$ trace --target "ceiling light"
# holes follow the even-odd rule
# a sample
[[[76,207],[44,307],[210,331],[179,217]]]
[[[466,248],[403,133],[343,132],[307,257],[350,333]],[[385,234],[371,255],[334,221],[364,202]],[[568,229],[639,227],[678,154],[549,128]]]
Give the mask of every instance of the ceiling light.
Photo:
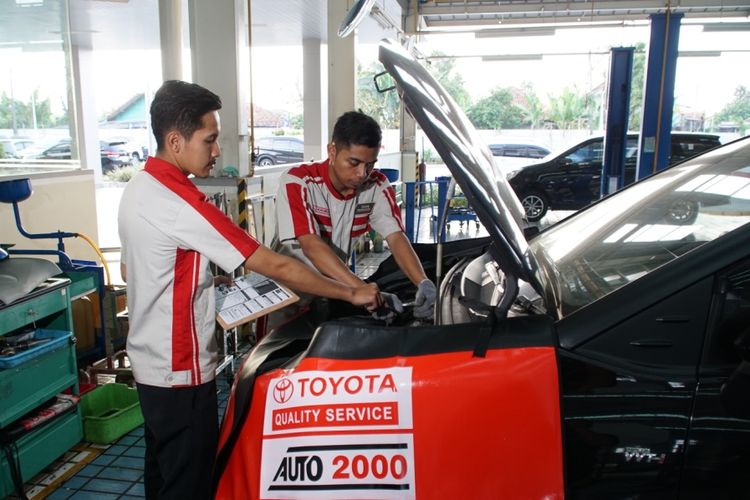
[[[475,38],[509,37],[534,36],[551,36],[555,34],[555,29],[551,27],[518,27],[514,28],[491,29],[476,31],[475,34]]]
[[[506,54],[502,55],[496,55],[482,56],[482,62],[508,61],[519,61],[540,60],[543,58],[542,54]]]
[[[750,31],[750,23],[744,22],[720,22],[718,23],[709,23],[703,24],[703,32],[713,32],[736,31]]]
[[[699,50],[694,51],[678,51],[678,57],[717,57],[721,56],[722,52],[721,51]]]

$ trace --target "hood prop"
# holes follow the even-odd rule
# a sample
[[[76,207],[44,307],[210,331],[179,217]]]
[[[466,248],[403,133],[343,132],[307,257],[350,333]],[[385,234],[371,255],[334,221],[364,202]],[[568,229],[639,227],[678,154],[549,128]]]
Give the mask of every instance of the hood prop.
[[[444,241],[449,207],[454,194],[456,184],[455,180],[452,176],[448,187],[446,195],[445,205],[442,210],[441,220],[438,221],[438,232],[436,252],[436,285],[439,291],[441,288],[442,266],[443,246]],[[442,300],[441,294],[438,292],[433,312],[433,323],[437,325],[438,316],[438,312],[441,306]]]

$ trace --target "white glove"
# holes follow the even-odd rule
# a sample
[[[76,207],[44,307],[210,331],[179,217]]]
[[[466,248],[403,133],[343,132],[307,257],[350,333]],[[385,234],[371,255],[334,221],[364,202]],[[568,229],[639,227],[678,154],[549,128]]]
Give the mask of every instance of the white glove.
[[[380,292],[384,303],[381,307],[372,312],[372,317],[378,320],[382,320],[389,321],[394,318],[397,313],[401,313],[404,310],[403,305],[399,298],[394,294],[385,292]]]
[[[429,279],[425,279],[419,283],[414,305],[413,314],[415,318],[422,319],[432,318],[433,314],[433,310],[436,299],[436,288],[433,282]]]

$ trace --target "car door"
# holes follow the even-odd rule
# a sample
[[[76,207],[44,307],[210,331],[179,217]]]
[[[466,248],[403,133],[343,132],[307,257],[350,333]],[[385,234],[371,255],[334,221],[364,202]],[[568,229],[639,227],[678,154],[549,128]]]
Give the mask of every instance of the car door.
[[[750,261],[744,261],[717,277],[713,300],[714,306],[711,317],[699,371],[699,381],[694,410],[688,434],[685,468],[679,497],[690,499],[701,499],[709,496],[713,499],[736,498],[747,498],[750,489],[746,478],[750,465],[750,372],[747,361],[743,362],[738,350],[742,345],[747,351],[750,334]]]
[[[546,175],[544,181],[545,191],[554,193],[554,197],[558,202],[558,208],[565,209],[579,209],[599,198],[602,161],[603,155],[603,141],[600,137],[585,142],[555,161],[554,169]]]
[[[674,293],[665,292],[661,300],[623,319],[600,333],[594,332],[576,348],[560,350],[560,361],[566,464],[566,485],[570,498],[674,498],[677,494],[696,382],[696,374],[712,290],[712,278],[704,279]],[[597,324],[596,318],[585,320],[586,308],[578,312],[578,325]],[[622,302],[623,298],[615,293],[601,299]],[[559,328],[564,330],[566,318],[561,321]]]

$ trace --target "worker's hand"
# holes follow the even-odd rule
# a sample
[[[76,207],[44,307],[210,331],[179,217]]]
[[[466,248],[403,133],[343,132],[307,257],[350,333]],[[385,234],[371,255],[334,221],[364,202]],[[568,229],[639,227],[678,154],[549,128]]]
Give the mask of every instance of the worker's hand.
[[[364,306],[370,311],[375,309],[381,306],[382,302],[379,290],[376,283],[370,283],[352,289],[353,294],[350,301],[353,305]]]
[[[436,298],[436,288],[433,282],[429,279],[425,279],[419,283],[414,305],[413,314],[415,318],[421,319],[425,319],[433,317],[433,311]]]
[[[233,284],[233,280],[229,277],[224,275],[217,275],[219,276],[214,276],[214,286],[225,285],[231,285]]]
[[[396,314],[403,312],[404,309],[401,301],[395,294],[384,292],[380,293],[383,302],[382,306],[373,311],[372,312],[372,317],[378,320],[382,320],[389,321],[394,318]]]

